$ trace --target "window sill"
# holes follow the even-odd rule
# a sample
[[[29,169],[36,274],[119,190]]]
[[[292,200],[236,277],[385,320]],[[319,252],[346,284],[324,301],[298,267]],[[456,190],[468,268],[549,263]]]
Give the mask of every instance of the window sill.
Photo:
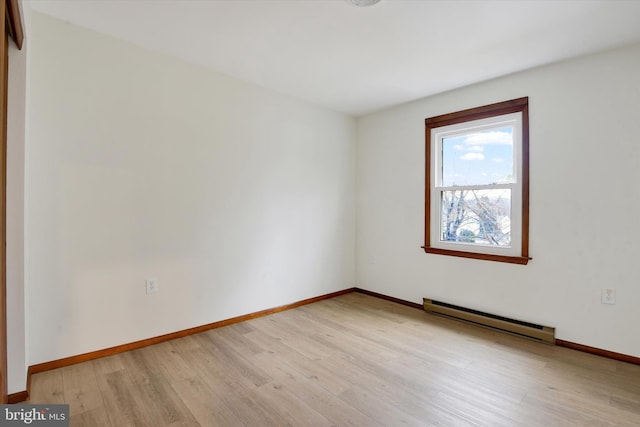
[[[527,265],[532,258],[528,257],[508,256],[489,254],[474,252],[457,251],[453,250],[428,247],[422,247],[426,253],[453,256],[474,259],[509,263],[523,265]]]

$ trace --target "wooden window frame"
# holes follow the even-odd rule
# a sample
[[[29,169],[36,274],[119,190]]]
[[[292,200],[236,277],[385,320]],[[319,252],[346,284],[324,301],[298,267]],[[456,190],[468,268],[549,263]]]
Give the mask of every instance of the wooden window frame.
[[[475,259],[526,265],[530,259],[529,254],[529,134],[528,97],[525,97],[437,116],[425,119],[426,162],[425,197],[424,249],[426,253],[452,256]],[[432,247],[431,242],[431,195],[433,188],[431,175],[432,161],[432,145],[437,142],[431,140],[432,130],[441,127],[500,116],[512,113],[520,113],[522,122],[521,151],[520,167],[522,171],[521,183],[521,247],[518,256],[491,254],[475,251],[470,244],[465,250],[454,250]]]

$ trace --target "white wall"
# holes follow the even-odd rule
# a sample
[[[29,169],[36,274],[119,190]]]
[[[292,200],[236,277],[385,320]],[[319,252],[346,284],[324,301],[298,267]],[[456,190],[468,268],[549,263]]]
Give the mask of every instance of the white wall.
[[[6,220],[7,230],[6,242],[7,246],[6,274],[7,292],[7,372],[8,390],[10,394],[25,390],[27,366],[26,355],[26,327],[24,283],[25,279],[25,202],[24,198],[25,178],[25,131],[28,35],[24,41],[22,50],[18,50],[13,42],[9,43],[7,142],[7,216]],[[28,17],[22,9],[25,33],[28,29]]]
[[[536,69],[420,100],[358,119],[357,283],[360,287],[419,303],[426,297],[557,327],[557,338],[640,357],[639,324],[640,278],[635,267],[639,255],[640,177],[640,45]],[[423,244],[424,192],[424,118],[514,98],[529,96],[530,119],[531,201],[530,253],[533,259],[528,266],[523,266],[427,254],[419,247]],[[600,292],[605,286],[617,289],[617,305],[600,304]]]
[[[286,97],[34,12],[32,22],[28,163],[28,228],[29,365],[122,344],[297,301],[354,286],[355,246],[355,119]],[[158,278],[159,293],[146,296],[144,282],[147,277]]]
[[[559,338],[640,357],[640,344],[634,337],[640,288],[633,269],[640,232],[634,220],[640,210],[640,193],[635,188],[640,168],[637,112],[640,106],[640,45],[525,72],[421,100],[358,119],[356,130],[352,119],[35,13],[31,37],[26,169],[26,270],[20,267],[20,151],[10,147],[9,160],[18,159],[8,193],[16,250],[8,252],[9,348],[9,393],[24,390],[25,366],[121,344],[288,303],[355,285],[415,302],[426,296],[499,314],[556,326]],[[423,254],[424,117],[523,96],[530,97],[531,139],[531,253],[534,258],[527,267]],[[615,306],[600,305],[600,289],[613,286],[619,295]],[[158,277],[161,292],[147,297],[144,292],[144,278]],[[357,248],[354,239],[354,194],[357,198]],[[353,141],[358,132],[357,165]],[[19,283],[26,276],[26,294]],[[25,320],[24,300],[30,301]],[[19,117],[14,132],[20,137]]]

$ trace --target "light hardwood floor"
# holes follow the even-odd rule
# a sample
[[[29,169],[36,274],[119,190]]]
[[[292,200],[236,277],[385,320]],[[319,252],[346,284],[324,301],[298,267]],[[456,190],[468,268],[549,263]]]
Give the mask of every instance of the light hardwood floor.
[[[70,403],[71,426],[325,426],[582,426],[640,426],[640,367],[558,347],[545,345],[430,315],[419,310],[355,292],[287,311],[125,353],[33,375],[30,403]]]

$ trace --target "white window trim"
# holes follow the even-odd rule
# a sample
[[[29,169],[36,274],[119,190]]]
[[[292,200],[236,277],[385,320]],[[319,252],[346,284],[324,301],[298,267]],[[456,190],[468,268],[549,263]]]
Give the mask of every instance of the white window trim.
[[[509,256],[519,256],[521,251],[522,231],[522,170],[521,166],[522,152],[522,112],[518,112],[435,128],[431,129],[431,178],[432,186],[430,207],[431,211],[431,247],[451,250]],[[506,126],[513,126],[513,166],[515,181],[510,184],[480,185],[468,186],[442,186],[442,141],[446,138]],[[510,233],[511,243],[510,247],[502,247],[463,242],[453,242],[441,240],[442,231],[441,226],[442,211],[441,192],[449,190],[456,191],[478,189],[497,189],[500,188],[507,188],[511,190],[511,228]]]

